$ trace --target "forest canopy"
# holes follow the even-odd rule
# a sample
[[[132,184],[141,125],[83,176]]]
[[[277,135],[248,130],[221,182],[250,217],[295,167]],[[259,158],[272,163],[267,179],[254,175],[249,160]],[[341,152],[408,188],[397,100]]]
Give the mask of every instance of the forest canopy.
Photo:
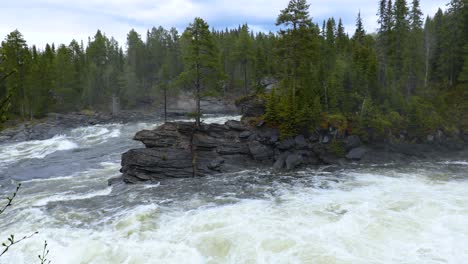
[[[368,130],[373,130],[374,134],[405,131],[419,136],[441,128],[454,133],[460,129],[468,131],[468,12],[465,0],[452,0],[445,11],[439,10],[432,16],[423,17],[418,0],[380,0],[377,7],[378,32],[366,32],[361,16],[357,13],[355,33],[347,33],[340,18],[330,18],[325,21],[313,21],[309,13],[309,4],[304,0],[291,0],[286,8],[281,11],[277,19],[278,33],[253,32],[246,23],[234,29],[212,30],[202,18],[196,18],[181,35],[175,28],[152,27],[143,37],[133,30],[127,34],[126,50],[113,38],[98,30],[86,43],[73,40],[68,44],[47,44],[43,50],[27,44],[24,36],[17,29],[7,35],[0,45],[0,119],[38,119],[52,112],[67,112],[85,110],[110,111],[113,102],[118,101],[123,109],[131,109],[160,106],[163,91],[171,90],[172,95],[182,90],[191,91],[199,98],[205,95],[233,98],[255,93],[266,100],[265,120],[269,125],[279,126],[283,135],[296,134],[324,123],[341,123],[344,129],[369,136]],[[277,80],[273,90],[265,91],[265,80]],[[192,41],[199,35],[201,40]]]

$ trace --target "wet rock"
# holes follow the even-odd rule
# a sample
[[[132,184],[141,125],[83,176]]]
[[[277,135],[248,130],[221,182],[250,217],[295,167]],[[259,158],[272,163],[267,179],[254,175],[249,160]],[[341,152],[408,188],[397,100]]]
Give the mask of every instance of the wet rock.
[[[254,159],[258,161],[263,161],[270,160],[274,156],[274,152],[272,148],[268,146],[264,145],[257,141],[253,141],[248,144],[250,152]]]
[[[223,158],[219,157],[217,158],[211,162],[210,163],[207,167],[211,170],[217,171],[221,171],[221,165],[226,161]]]
[[[127,182],[136,181],[156,181],[167,178],[186,178],[194,176],[194,171],[192,165],[193,158],[190,152],[183,149],[168,149],[164,151],[152,148],[147,148],[143,149],[133,149],[123,154],[122,161],[122,167],[121,172],[124,173],[124,178]]]
[[[347,159],[352,160],[361,160],[363,157],[368,151],[366,148],[362,147],[359,147],[352,149],[346,156]]]
[[[236,106],[240,109],[241,114],[245,117],[257,117],[262,116],[265,112],[265,100],[260,98],[255,95],[251,95],[253,96],[248,96],[243,98],[236,102]]]
[[[213,149],[218,147],[219,143],[219,141],[215,138],[211,137],[207,135],[201,134],[195,134],[193,137],[192,145],[198,150],[209,149]]]
[[[218,146],[217,151],[220,155],[238,155],[238,154],[242,155],[246,155],[250,153],[250,149],[249,148],[246,144],[234,143],[224,143],[220,146]]]
[[[286,160],[287,158],[290,154],[289,152],[285,152],[285,153],[280,154],[278,158],[275,162],[273,166],[273,169],[277,171],[282,169],[285,168],[286,164]]]
[[[239,138],[242,139],[247,139],[251,136],[252,136],[253,133],[250,131],[244,131],[243,133],[242,131],[239,135]]]
[[[283,140],[279,142],[278,142],[276,147],[281,150],[288,150],[294,148],[295,144],[296,144],[294,139],[292,138],[288,138]]]
[[[309,141],[312,143],[318,142],[320,138],[319,137],[318,135],[314,134],[313,134],[309,137]]]
[[[29,139],[29,138],[26,131],[20,131],[10,139],[14,140],[12,141],[25,141]]]
[[[231,121],[227,121],[225,124],[227,127],[233,130],[240,131],[244,131],[248,129],[242,125],[241,122],[233,120],[229,120]]]
[[[435,139],[435,136],[433,135],[428,135],[426,139],[428,141],[426,142],[433,143]]]
[[[347,151],[348,151],[354,148],[360,147],[362,144],[362,143],[359,136],[355,135],[350,135],[352,136],[348,136],[344,141],[344,146]]]
[[[298,167],[303,163],[303,159],[301,155],[295,154],[290,154],[292,155],[288,155],[285,162],[286,164],[286,169],[288,170],[292,170]]]
[[[306,148],[308,147],[308,143],[306,141],[304,136],[303,135],[300,135],[296,136],[294,140],[295,142],[296,147],[300,149]]]
[[[340,158],[333,154],[328,152],[322,152],[324,153],[320,153],[319,158],[322,163],[328,165],[340,164]]]
[[[326,144],[330,143],[330,136],[328,135],[326,135],[322,137],[320,141],[322,144]]]
[[[308,150],[300,150],[296,153],[302,156],[304,164],[311,165],[319,165],[320,163],[320,161],[315,152]]]
[[[160,148],[174,146],[177,142],[178,134],[176,124],[168,123],[164,125],[164,129],[152,130],[144,130],[137,132],[135,136],[134,135],[134,140],[141,141],[146,147],[151,148]]]
[[[272,135],[271,135],[270,139],[270,143],[274,143],[278,142],[279,138],[279,135],[278,134],[274,134]]]

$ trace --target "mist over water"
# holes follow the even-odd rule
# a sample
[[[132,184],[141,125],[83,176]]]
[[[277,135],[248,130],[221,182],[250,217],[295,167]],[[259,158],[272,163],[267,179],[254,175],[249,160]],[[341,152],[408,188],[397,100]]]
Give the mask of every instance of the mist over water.
[[[52,263],[80,264],[85,263],[276,263],[466,263],[468,259],[468,157],[451,160],[430,161],[404,164],[364,165],[357,164],[345,169],[326,166],[306,169],[293,173],[278,174],[263,170],[247,170],[229,174],[192,179],[178,179],[151,185],[122,185],[108,186],[107,180],[119,175],[121,154],[131,148],[144,147],[141,143],[130,140],[136,132],[145,128],[155,128],[159,123],[137,123],[127,125],[115,124],[81,127],[47,140],[0,144],[0,195],[5,196],[13,191],[18,181],[23,183],[13,207],[0,217],[1,239],[6,239],[10,233],[20,237],[39,230],[39,234],[13,247],[0,259],[0,263],[37,263],[37,255],[41,253],[44,239],[48,241]],[[235,117],[210,117],[204,121],[222,123]]]

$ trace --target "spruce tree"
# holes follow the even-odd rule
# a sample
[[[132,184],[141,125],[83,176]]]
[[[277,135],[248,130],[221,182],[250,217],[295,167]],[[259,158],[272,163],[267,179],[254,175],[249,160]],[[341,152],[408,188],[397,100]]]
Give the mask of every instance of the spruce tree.
[[[210,89],[216,89],[220,76],[217,51],[208,25],[202,18],[195,18],[194,22],[187,27],[182,36],[182,52],[184,64],[184,70],[179,77],[187,84],[192,87],[196,103],[196,124],[198,128],[201,123],[200,119],[202,114],[201,106],[200,102],[204,91]]]

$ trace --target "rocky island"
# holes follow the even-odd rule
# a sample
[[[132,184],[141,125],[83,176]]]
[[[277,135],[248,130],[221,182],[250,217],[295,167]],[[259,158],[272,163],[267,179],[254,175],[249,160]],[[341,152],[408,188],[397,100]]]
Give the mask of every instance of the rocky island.
[[[363,143],[358,135],[347,135],[331,125],[325,129],[321,129],[291,137],[282,138],[278,129],[269,126],[259,118],[264,113],[264,107],[256,99],[240,107],[243,112],[243,121],[230,120],[224,124],[201,124],[199,128],[192,122],[168,122],[152,130],[144,130],[137,133],[133,139],[143,143],[145,148],[133,149],[123,154],[121,171],[123,175],[123,180],[128,183],[151,182],[172,178],[189,178],[238,171],[248,168],[271,168],[277,171],[289,171],[305,166],[328,165],[345,165],[357,161],[367,163],[378,163],[401,162],[409,159],[426,158],[443,155],[452,151],[461,150],[466,146],[466,137],[446,137],[441,130],[435,135],[429,135],[425,141],[416,143],[393,137],[389,137],[383,140]],[[252,120],[261,120],[253,125]]]

